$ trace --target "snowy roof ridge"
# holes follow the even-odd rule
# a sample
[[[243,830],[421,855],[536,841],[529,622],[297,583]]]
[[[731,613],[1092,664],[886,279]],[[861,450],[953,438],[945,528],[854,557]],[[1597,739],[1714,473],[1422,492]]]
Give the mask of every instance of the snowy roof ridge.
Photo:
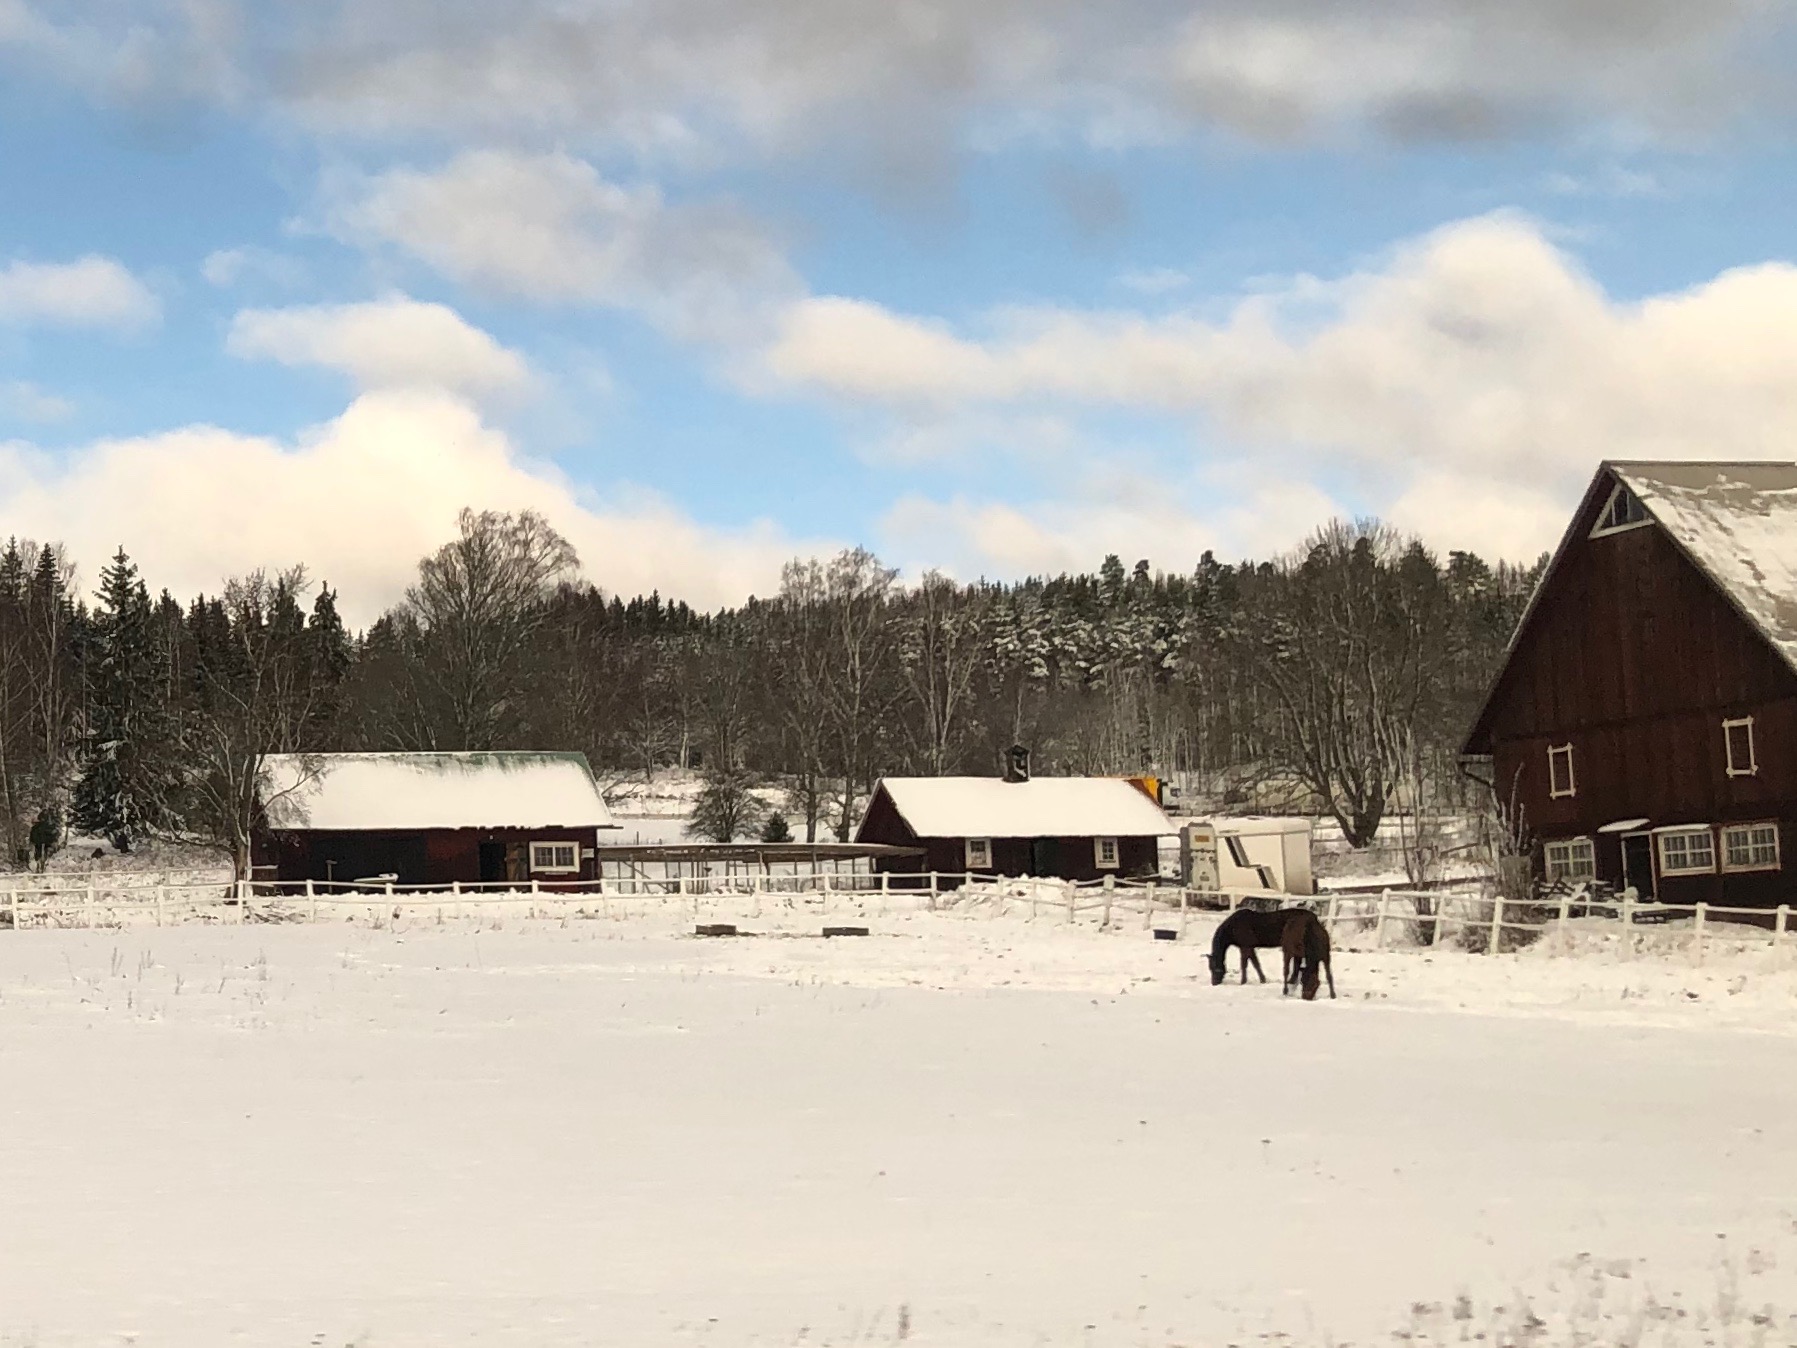
[[[1037,777],[1021,783],[990,777],[950,776],[940,777],[883,778],[879,785],[917,837],[1124,837],[1159,836],[1176,831],[1162,809],[1127,778]]]
[[[393,753],[279,754],[263,758],[262,799],[270,827],[287,830],[330,830],[335,831],[561,827],[602,828],[615,826],[583,753],[551,751],[397,752]]]
[[[1604,465],[1633,493],[1653,519],[1793,670],[1797,670],[1797,463],[1781,461],[1612,461]]]

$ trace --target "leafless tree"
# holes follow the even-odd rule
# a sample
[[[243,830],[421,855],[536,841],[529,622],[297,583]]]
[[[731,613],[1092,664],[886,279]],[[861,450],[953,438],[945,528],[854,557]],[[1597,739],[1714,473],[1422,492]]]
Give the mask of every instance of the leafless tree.
[[[539,514],[529,511],[513,514],[464,510],[459,517],[457,538],[420,563],[418,582],[407,591],[405,606],[424,638],[419,654],[419,677],[441,701],[445,724],[437,747],[449,749],[496,748],[518,689],[519,660],[544,623],[546,602],[558,581],[572,574],[579,564],[574,548]]]

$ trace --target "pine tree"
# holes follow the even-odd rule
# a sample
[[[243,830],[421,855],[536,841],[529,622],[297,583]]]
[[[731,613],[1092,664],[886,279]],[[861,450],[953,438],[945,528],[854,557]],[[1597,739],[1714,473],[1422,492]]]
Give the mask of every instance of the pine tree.
[[[168,650],[157,638],[152,601],[122,547],[102,573],[98,608],[93,616],[93,663],[89,666],[88,725],[82,748],[82,771],[74,792],[72,820],[79,831],[107,838],[121,850],[174,823],[177,750],[175,725],[167,704]]]

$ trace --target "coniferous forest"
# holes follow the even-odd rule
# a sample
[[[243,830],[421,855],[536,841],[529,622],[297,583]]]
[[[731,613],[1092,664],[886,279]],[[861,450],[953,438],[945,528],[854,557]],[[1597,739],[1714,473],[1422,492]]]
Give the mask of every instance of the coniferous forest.
[[[403,601],[359,634],[345,629],[330,585],[300,569],[232,578],[214,594],[179,597],[152,587],[122,548],[85,587],[58,545],[11,540],[0,554],[0,860],[39,865],[69,832],[107,838],[123,850],[157,837],[204,843],[244,864],[262,753],[357,750],[581,749],[609,785],[677,764],[705,771],[711,831],[742,836],[747,787],[779,786],[795,837],[849,832],[874,782],[884,774],[994,773],[1007,745],[1031,745],[1038,773],[1152,773],[1180,784],[1188,809],[1289,808],[1332,814],[1358,846],[1396,806],[1464,803],[1476,788],[1455,767],[1459,743],[1546,560],[1524,568],[1453,551],[1444,560],[1380,523],[1331,523],[1291,556],[1169,573],[1111,555],[1095,573],[969,584],[932,573],[909,585],[864,549],[788,563],[778,593],[713,613],[656,594],[622,598],[581,579],[575,551],[540,516],[468,512],[443,548],[422,560]]]

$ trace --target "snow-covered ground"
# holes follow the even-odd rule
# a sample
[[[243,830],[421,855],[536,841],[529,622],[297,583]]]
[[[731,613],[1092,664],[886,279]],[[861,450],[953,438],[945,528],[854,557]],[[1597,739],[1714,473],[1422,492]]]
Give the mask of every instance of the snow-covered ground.
[[[0,1063],[7,1160],[0,1168],[0,1345],[913,1343],[976,1346],[1434,1342],[1771,1345],[1797,1342],[1796,950],[1616,956],[1598,923],[1575,932],[1574,954],[1338,951],[1339,1001],[1304,1004],[1258,984],[1209,986],[1203,920],[1179,943],[1152,941],[1134,914],[1110,932],[986,897],[939,912],[865,909],[869,938],[821,940],[822,908],[764,901],[760,913],[637,904],[604,919],[292,924],[0,932]],[[688,936],[694,917],[734,916],[758,936],[710,941]]]

